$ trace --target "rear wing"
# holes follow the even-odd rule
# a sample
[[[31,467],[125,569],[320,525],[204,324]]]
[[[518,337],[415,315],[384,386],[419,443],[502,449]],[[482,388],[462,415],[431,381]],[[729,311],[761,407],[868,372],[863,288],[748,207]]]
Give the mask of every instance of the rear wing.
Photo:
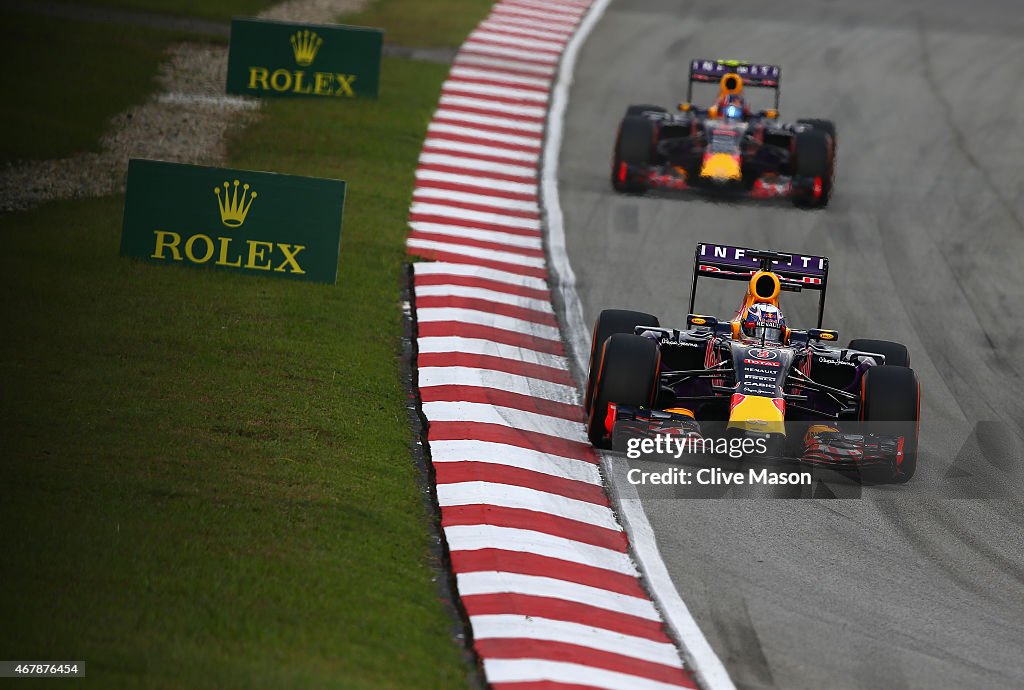
[[[722,77],[728,74],[736,74],[741,77],[745,86],[760,88],[771,88],[775,90],[775,110],[779,108],[781,68],[777,65],[759,64],[735,60],[709,60],[699,59],[691,61],[690,68],[687,95],[687,102],[692,102],[692,91],[694,83],[718,83]]]
[[[817,329],[822,327],[829,266],[829,261],[826,257],[758,250],[699,242],[696,246],[688,314],[694,312],[698,278],[707,277],[728,280],[747,281],[759,270],[772,272],[778,275],[781,289],[787,291],[815,290],[820,292]]]

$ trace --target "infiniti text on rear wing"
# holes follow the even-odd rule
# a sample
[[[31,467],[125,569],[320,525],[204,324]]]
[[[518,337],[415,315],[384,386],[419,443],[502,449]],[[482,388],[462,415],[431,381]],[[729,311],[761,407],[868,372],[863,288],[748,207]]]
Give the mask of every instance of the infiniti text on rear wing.
[[[778,109],[781,69],[778,65],[760,64],[734,60],[701,60],[691,60],[687,96],[687,102],[692,101],[692,89],[694,83],[718,83],[726,74],[735,74],[741,77],[745,86],[775,89],[775,108]]]
[[[779,278],[781,289],[789,291],[798,291],[807,289],[820,291],[818,317],[818,329],[822,324],[829,264],[827,257],[790,253],[785,253],[706,243],[698,243],[696,247],[690,298],[689,312],[694,313],[697,284],[699,277],[709,277],[728,280],[747,281],[759,270],[774,272]]]

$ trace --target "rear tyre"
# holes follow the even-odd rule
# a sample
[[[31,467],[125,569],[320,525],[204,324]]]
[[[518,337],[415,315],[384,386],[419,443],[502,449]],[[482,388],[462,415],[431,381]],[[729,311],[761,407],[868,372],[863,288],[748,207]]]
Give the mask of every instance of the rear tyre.
[[[660,359],[660,351],[655,340],[636,335],[619,333],[613,335],[604,343],[595,380],[593,399],[588,419],[588,435],[592,443],[598,448],[611,448],[610,439],[606,438],[605,422],[609,402],[638,407],[648,407],[652,405],[657,388]]]
[[[655,143],[657,136],[657,123],[645,117],[636,115],[628,115],[621,122],[615,145],[611,177],[613,187],[620,192],[642,193],[646,191],[646,185],[632,178],[628,173],[628,166],[647,166],[652,163]]]
[[[852,339],[847,347],[851,349],[880,354],[885,357],[885,366],[910,367],[910,356],[906,345],[890,341],[869,339]]]
[[[633,334],[635,325],[656,327],[660,325],[657,317],[650,314],[629,310],[607,309],[600,313],[594,327],[591,351],[588,372],[588,378],[584,403],[585,410],[589,412],[592,400],[595,380],[600,363],[600,357],[605,341],[614,334],[620,333]]]
[[[883,435],[899,435],[904,437],[903,458],[899,465],[893,468],[864,468],[861,473],[862,482],[869,483],[887,482],[906,483],[916,472],[919,428],[920,384],[914,371],[908,367],[888,365],[870,368],[862,380],[862,393],[861,421],[871,423],[885,423],[878,430]],[[869,426],[865,432],[873,432]]]
[[[833,140],[825,131],[811,130],[797,133],[794,169],[794,181],[801,191],[793,197],[794,205],[805,208],[823,208],[828,204],[832,190],[833,160]]]

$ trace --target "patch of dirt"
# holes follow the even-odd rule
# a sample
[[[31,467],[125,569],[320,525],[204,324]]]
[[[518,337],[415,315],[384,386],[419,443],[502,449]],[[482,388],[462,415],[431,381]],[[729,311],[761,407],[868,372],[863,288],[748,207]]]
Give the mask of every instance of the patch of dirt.
[[[169,46],[167,59],[160,66],[158,91],[141,104],[114,117],[102,139],[100,153],[81,153],[68,158],[13,163],[0,170],[0,211],[27,209],[49,200],[102,196],[124,191],[128,159],[135,157],[205,165],[222,165],[226,157],[226,140],[229,132],[252,122],[259,117],[259,100],[224,95],[228,48],[207,44],[183,43]],[[260,16],[268,19],[314,23],[330,23],[340,15],[361,10],[368,0],[289,0],[265,11]]]

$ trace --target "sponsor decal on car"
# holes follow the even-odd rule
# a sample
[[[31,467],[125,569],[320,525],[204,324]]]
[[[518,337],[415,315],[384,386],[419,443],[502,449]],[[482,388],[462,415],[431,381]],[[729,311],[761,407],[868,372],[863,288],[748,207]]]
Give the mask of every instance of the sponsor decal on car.
[[[770,377],[775,380],[780,370],[776,369],[748,366],[745,367],[743,372],[744,376],[753,375],[761,375]]]
[[[693,60],[691,64],[691,73],[712,77],[723,76],[731,72],[744,77],[756,77],[777,79],[780,75],[780,67],[775,65],[745,63],[733,60]]]
[[[760,360],[754,359],[746,358],[742,361],[746,364],[750,365],[761,366],[780,367],[782,363],[775,361]]]
[[[843,366],[854,367],[857,365],[852,362],[844,360],[834,359],[821,357],[816,360],[817,365],[818,364],[839,365]]]
[[[756,269],[760,267],[758,260],[748,256],[746,249],[732,246],[700,243],[699,256],[705,260],[731,264],[740,267]],[[827,258],[818,256],[793,254],[791,260],[787,262],[778,260],[772,261],[773,267],[780,270],[790,270],[805,273],[814,273],[823,275],[826,270]],[[823,281],[819,278],[808,280],[812,276],[803,276],[804,282],[819,284]],[[701,266],[702,269],[711,270],[711,267]]]

